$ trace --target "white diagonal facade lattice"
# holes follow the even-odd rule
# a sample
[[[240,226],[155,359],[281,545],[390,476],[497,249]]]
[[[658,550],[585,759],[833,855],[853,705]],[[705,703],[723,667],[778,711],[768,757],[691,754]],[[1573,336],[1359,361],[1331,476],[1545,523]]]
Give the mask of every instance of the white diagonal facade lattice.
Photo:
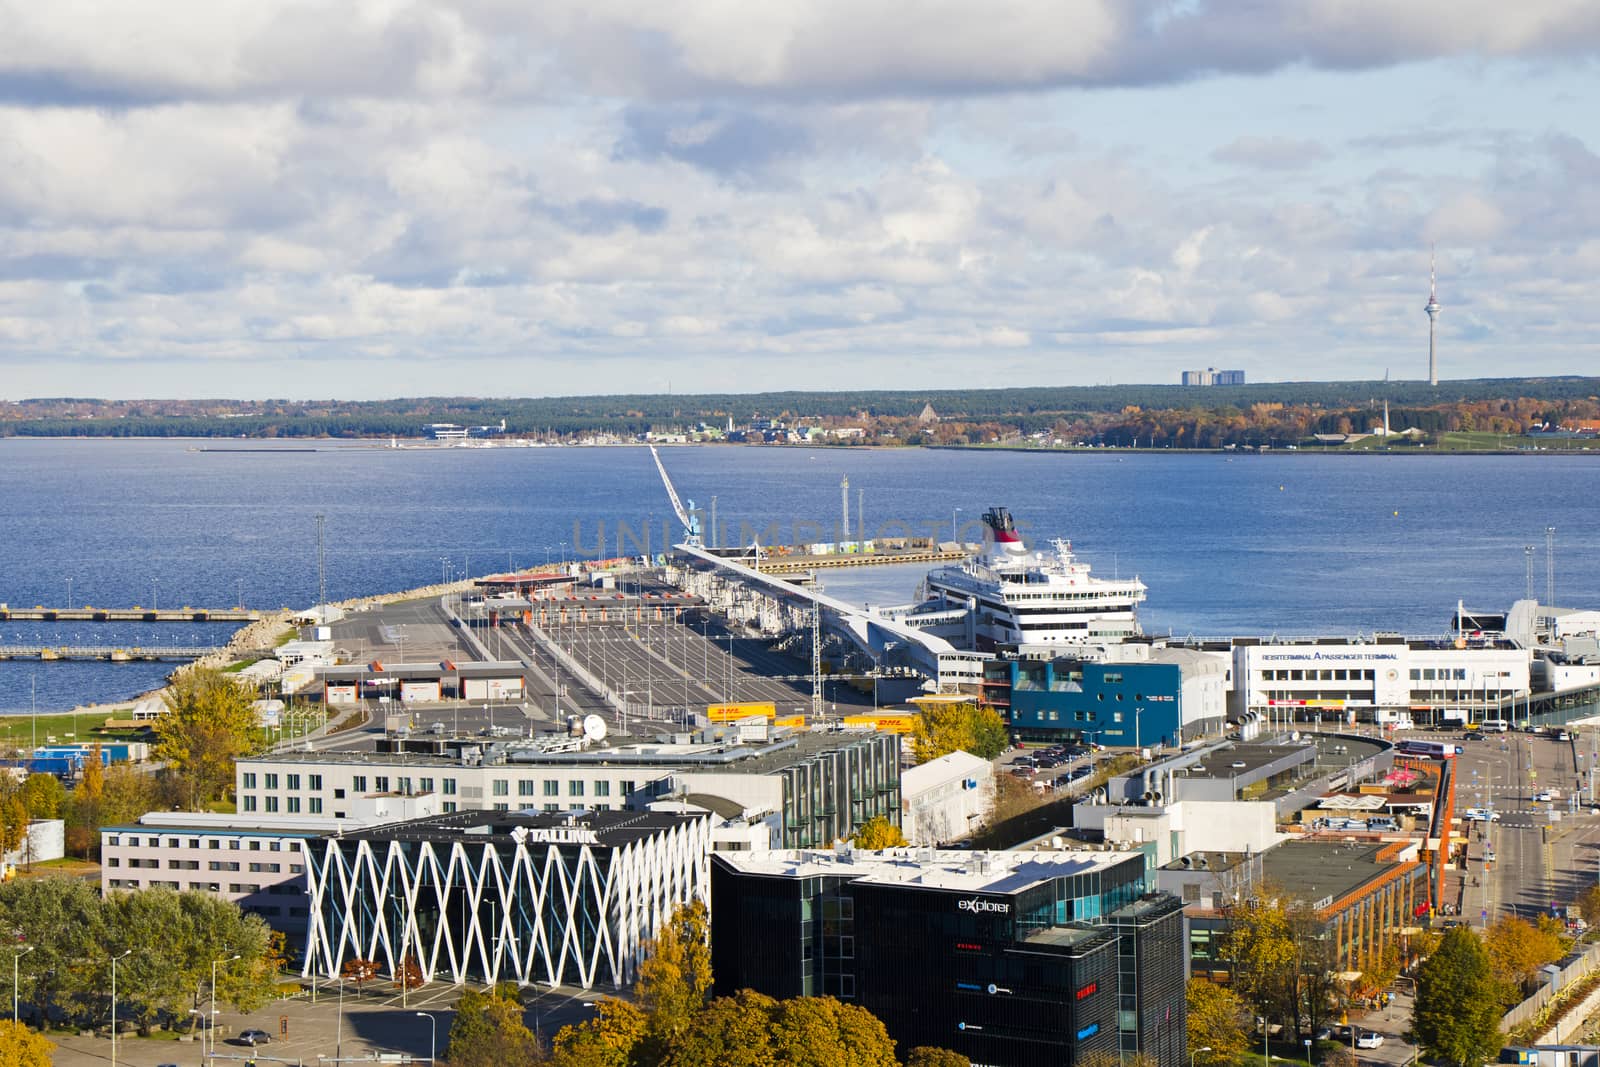
[[[604,845],[593,839],[511,839],[505,836],[397,834],[389,840],[379,833],[306,842],[311,911],[304,977],[336,978],[348,960],[375,960],[385,974],[396,974],[407,955],[413,958],[425,981],[505,981],[620,986],[633,982],[645,944],[678,905],[696,899],[709,902],[710,820],[690,816],[623,844]]]

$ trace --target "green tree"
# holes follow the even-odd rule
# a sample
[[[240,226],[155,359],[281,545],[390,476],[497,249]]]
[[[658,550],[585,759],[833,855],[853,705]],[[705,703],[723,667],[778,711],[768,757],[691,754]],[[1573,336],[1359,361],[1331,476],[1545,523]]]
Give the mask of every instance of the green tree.
[[[948,1049],[928,1046],[920,1046],[910,1050],[906,1060],[906,1067],[972,1067],[970,1059],[964,1055]]]
[[[1501,1010],[1497,985],[1492,972],[1489,954],[1479,936],[1467,927],[1455,927],[1446,932],[1437,950],[1423,964],[1417,977],[1417,993],[1413,1011],[1413,1033],[1428,1055],[1466,1067],[1475,1067],[1493,1056],[1502,1045],[1498,1027]]]
[[[851,839],[857,848],[865,850],[879,850],[888,848],[903,847],[908,843],[900,828],[883,815],[878,815],[864,822]]]
[[[554,1067],[643,1067],[639,1060],[649,1023],[647,1015],[631,1002],[609,998],[596,1002],[594,1018],[564,1027],[554,1037],[551,1060]],[[652,1061],[651,1067],[661,1061]]]
[[[1004,720],[995,709],[968,703],[926,705],[915,720],[911,737],[914,755],[919,764],[956,751],[965,751],[985,759],[994,759],[1003,753],[1009,743],[1009,733]]]
[[[742,990],[734,996],[715,999],[697,1015],[665,1061],[666,1067],[773,1067],[777,1062],[772,1045],[772,1029],[778,1003],[770,997],[750,990]]]
[[[894,1046],[881,1021],[866,1010],[855,1005],[845,1004],[832,997],[798,997],[780,1002],[773,1020],[772,1045],[777,1061],[789,1067],[898,1067]]]
[[[447,1059],[451,1067],[502,1067],[544,1061],[543,1050],[524,1022],[520,1003],[489,992],[467,990],[458,1000],[455,1017],[450,1029]]]
[[[640,965],[635,990],[637,1000],[648,1016],[649,1053],[661,1058],[687,1030],[695,1015],[705,1007],[712,983],[709,942],[709,917],[706,905],[698,900],[680,905],[662,926],[653,940],[646,945],[647,956]]]
[[[7,1019],[0,1023],[0,1063],[12,1067],[52,1067],[55,1044],[43,1036],[32,1031],[25,1025]]]
[[[168,772],[176,779],[189,807],[196,809],[226,794],[234,780],[234,760],[252,750],[256,717],[251,705],[251,696],[230,677],[216,670],[199,669],[183,673],[163,694],[168,712],[156,720],[154,756],[168,764]]]
[[[60,817],[67,797],[66,789],[55,775],[36,773],[28,776],[22,784],[21,794],[31,819],[54,819]]]
[[[1220,1065],[1236,1061],[1248,1048],[1249,1039],[1246,1027],[1251,1021],[1250,1013],[1241,997],[1232,989],[1201,978],[1190,978],[1186,989],[1188,1047],[1191,1051],[1209,1047],[1210,1052],[1197,1052],[1198,1062]]]

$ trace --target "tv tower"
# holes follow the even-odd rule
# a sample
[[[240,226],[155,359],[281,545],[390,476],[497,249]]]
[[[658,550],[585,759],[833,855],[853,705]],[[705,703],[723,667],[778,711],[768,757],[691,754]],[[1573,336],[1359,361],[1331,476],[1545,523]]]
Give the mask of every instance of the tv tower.
[[[1435,261],[1434,251],[1430,247],[1430,295],[1424,309],[1429,319],[1429,384],[1437,387],[1438,381],[1435,340],[1435,327],[1437,317],[1442,308],[1436,298]]]

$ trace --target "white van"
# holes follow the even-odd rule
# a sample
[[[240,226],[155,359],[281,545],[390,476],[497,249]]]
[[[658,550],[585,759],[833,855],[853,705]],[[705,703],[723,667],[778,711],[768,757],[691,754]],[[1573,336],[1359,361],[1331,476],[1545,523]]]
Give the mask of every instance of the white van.
[[[1481,728],[1484,732],[1501,733],[1509,732],[1510,726],[1509,721],[1502,719],[1486,719],[1481,724]]]

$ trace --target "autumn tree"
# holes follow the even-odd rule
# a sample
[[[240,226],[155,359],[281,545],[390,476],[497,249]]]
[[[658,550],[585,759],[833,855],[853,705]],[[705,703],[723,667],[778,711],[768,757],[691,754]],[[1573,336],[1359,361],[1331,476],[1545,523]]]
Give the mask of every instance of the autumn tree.
[[[779,1003],[772,998],[750,990],[742,990],[734,996],[715,999],[696,1017],[665,1061],[665,1067],[767,1067],[776,1063],[771,1031]]]
[[[1195,1050],[1209,1047],[1209,1052],[1196,1052],[1199,1062],[1216,1065],[1235,1062],[1247,1049],[1249,1044],[1247,1028],[1251,1021],[1250,1013],[1241,997],[1232,989],[1201,978],[1190,978],[1186,990],[1188,1049]]]
[[[694,1017],[706,1004],[712,982],[709,941],[709,912],[703,901],[695,900],[678,906],[646,947],[646,957],[640,965],[635,991],[638,1002],[648,1016],[648,1040],[653,1054],[662,1056],[688,1028]]]
[[[881,1021],[864,1008],[829,997],[806,996],[780,1001],[772,1026],[772,1047],[778,1062],[790,1067],[898,1067],[894,1045]]]
[[[382,967],[377,961],[359,958],[353,958],[346,961],[341,969],[341,978],[356,984],[358,992],[366,982],[378,976]]]
[[[943,1048],[928,1046],[918,1046],[909,1051],[906,1061],[906,1067],[972,1067],[970,1059],[966,1056],[957,1052]]]
[[[22,784],[21,794],[31,819],[52,819],[60,817],[67,797],[66,789],[55,775],[44,773],[29,774]]]
[[[551,1061],[553,1067],[643,1067],[637,1056],[644,1044],[649,1021],[645,1013],[632,1003],[624,1000],[608,998],[595,1002],[595,1016],[583,1022],[563,1027],[553,1039]]]
[[[1487,952],[1492,976],[1503,989],[1503,1001],[1510,1002],[1519,999],[1520,994],[1536,977],[1540,968],[1564,956],[1565,947],[1558,928],[1552,923],[1538,925],[1519,918],[1507,916],[1497,921],[1484,932],[1484,946]]]
[[[1492,971],[1490,956],[1479,936],[1468,927],[1454,927],[1445,933],[1437,950],[1423,964],[1418,975],[1412,1027],[1416,1039],[1428,1055],[1466,1067],[1474,1067],[1493,1057],[1502,1045],[1498,1028],[1501,1014],[1500,991]]]
[[[535,1036],[525,1024],[520,1002],[488,992],[468,990],[459,998],[449,1036],[447,1059],[451,1067],[506,1067],[545,1061],[544,1053]]]
[[[154,756],[167,763],[169,773],[179,782],[186,804],[195,809],[226,794],[234,780],[234,761],[251,750],[256,723],[250,695],[229,676],[217,670],[199,669],[183,673],[163,694],[168,712],[156,720]]]
[[[984,759],[995,759],[1004,752],[1009,742],[1009,732],[1004,719],[994,709],[969,703],[952,703],[926,705],[915,719],[911,736],[914,755],[919,764],[958,751],[965,751]]]
[[[856,848],[867,850],[879,850],[889,848],[902,847],[909,844],[900,828],[883,815],[878,815],[864,822],[851,839]]]
[[[0,1022],[0,1063],[12,1067],[51,1067],[56,1045],[40,1034],[35,1033],[26,1026],[8,1019]]]
[[[1600,884],[1588,888],[1580,895],[1577,901],[1581,916],[1586,924],[1590,926],[1600,925]]]

